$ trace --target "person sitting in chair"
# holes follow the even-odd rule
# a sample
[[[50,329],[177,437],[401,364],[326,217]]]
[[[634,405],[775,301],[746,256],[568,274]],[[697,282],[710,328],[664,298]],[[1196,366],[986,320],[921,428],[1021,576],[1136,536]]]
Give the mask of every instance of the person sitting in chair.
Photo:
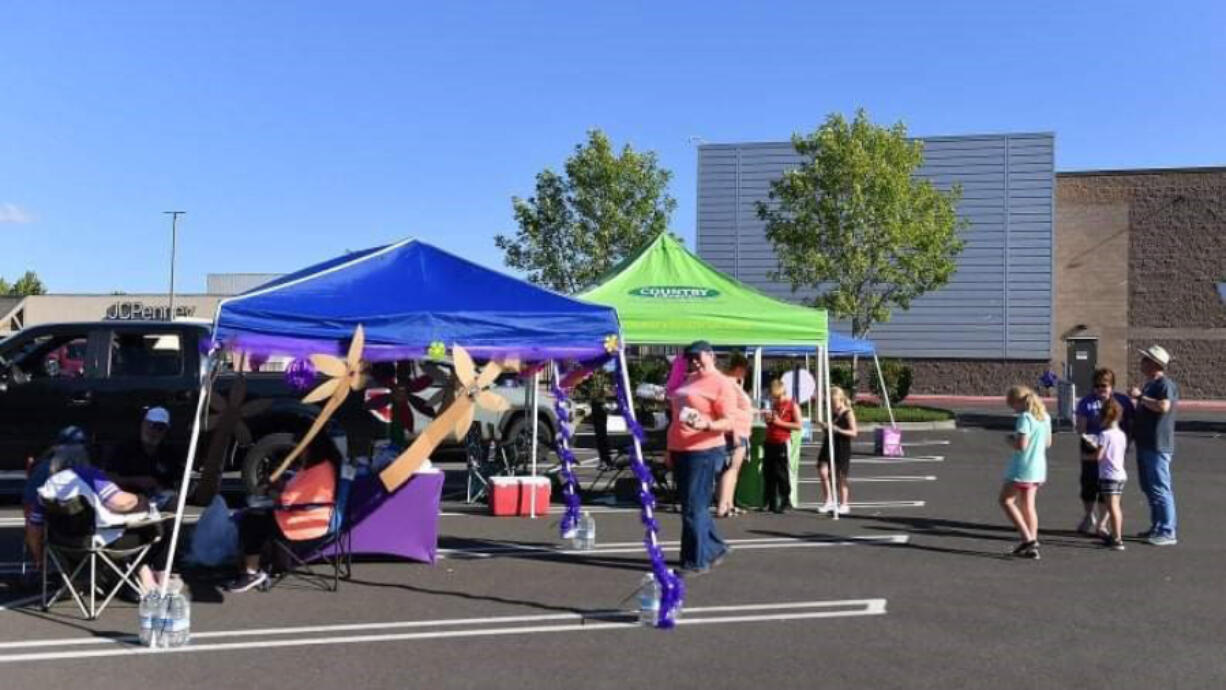
[[[138,436],[132,437],[115,448],[103,465],[116,485],[127,491],[157,498],[160,506],[168,505],[171,494],[177,489],[183,466],[183,458],[175,456],[165,441],[170,425],[170,413],[163,407],[152,407],[146,413],[141,422]]]
[[[64,502],[79,496],[86,499],[95,513],[96,527],[95,538],[100,539],[108,548],[121,549],[133,548],[149,543],[153,544],[147,562],[138,571],[142,589],[147,592],[160,585],[160,580],[165,575],[167,555],[161,525],[156,523],[129,529],[127,515],[149,512],[148,501],[143,497],[122,490],[101,471],[90,465],[88,454],[83,445],[64,444],[55,447],[49,459],[48,478],[37,491],[37,499],[30,511],[26,537],[35,561],[42,563],[45,544],[46,505],[50,502]]]
[[[269,581],[269,575],[261,566],[262,557],[273,537],[279,533],[290,541],[306,541],[326,536],[330,532],[335,508],[338,466],[341,455],[327,433],[320,433],[308,446],[304,454],[304,466],[296,471],[286,471],[275,484],[248,498],[250,507],[240,513],[238,524],[240,545],[242,549],[242,573],[226,588],[231,592],[245,592],[265,586]]]

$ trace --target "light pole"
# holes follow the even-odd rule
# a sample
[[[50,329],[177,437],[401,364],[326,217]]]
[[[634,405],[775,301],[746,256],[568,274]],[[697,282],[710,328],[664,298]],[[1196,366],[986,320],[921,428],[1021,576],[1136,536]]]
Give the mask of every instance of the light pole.
[[[169,290],[168,321],[173,321],[174,317],[175,272],[175,268],[177,244],[177,225],[178,217],[186,213],[185,211],[164,211],[164,214],[168,214],[172,216],[172,242],[170,266],[170,283]]]

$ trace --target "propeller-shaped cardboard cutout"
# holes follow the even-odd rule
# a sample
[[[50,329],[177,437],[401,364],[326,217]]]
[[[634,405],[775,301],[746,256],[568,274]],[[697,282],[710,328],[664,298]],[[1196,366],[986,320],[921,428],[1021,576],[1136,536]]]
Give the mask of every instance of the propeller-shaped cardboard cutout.
[[[270,476],[270,482],[275,482],[280,476],[301,454],[345,400],[350,392],[364,388],[364,380],[361,357],[365,341],[363,328],[360,324],[356,329],[348,351],[347,358],[343,360],[335,356],[320,354],[311,355],[310,359],[316,370],[328,378],[303,398],[302,402],[310,404],[326,400],[324,407],[300,442]]]
[[[471,358],[465,349],[455,345],[453,352],[455,378],[453,402],[432,421],[400,456],[381,472],[380,478],[387,490],[392,491],[399,487],[414,473],[441,442],[450,437],[460,440],[464,438],[472,424],[477,405],[492,412],[505,412],[510,406],[506,399],[488,390],[505,368],[502,364],[492,361],[488,362],[478,374]],[[515,363],[508,363],[507,368],[513,369],[519,366]]]
[[[209,406],[212,413],[206,423],[206,429],[212,433],[201,471],[201,477],[194,497],[199,504],[207,504],[218,493],[226,453],[232,442],[241,447],[250,446],[253,441],[251,432],[245,420],[261,415],[273,405],[273,399],[259,399],[245,402],[247,382],[244,374],[239,373],[234,379],[227,395],[224,399],[214,391],[209,397]]]

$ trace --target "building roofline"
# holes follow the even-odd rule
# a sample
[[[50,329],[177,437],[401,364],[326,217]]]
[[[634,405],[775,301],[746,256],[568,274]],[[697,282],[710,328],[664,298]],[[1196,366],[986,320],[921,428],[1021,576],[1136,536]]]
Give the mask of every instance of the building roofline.
[[[1062,171],[1056,171],[1056,177],[1101,176],[1157,175],[1161,174],[1216,173],[1226,173],[1226,166],[1193,166],[1191,167],[1162,167],[1126,169],[1084,170]]]
[[[100,297],[123,298],[168,298],[167,293],[47,293],[39,295],[29,295],[25,299],[32,297]],[[219,298],[227,297],[228,295],[209,293],[185,293],[175,292],[175,298],[210,298],[214,297]]]
[[[1054,138],[1057,134],[1053,131],[1029,131],[1025,132],[1010,132],[932,135],[908,135],[908,138],[929,141],[941,140],[952,141],[983,139],[1018,138]],[[699,144],[697,149],[716,149],[770,147],[776,147],[782,145],[791,145],[791,137],[787,139],[764,141],[712,143]]]

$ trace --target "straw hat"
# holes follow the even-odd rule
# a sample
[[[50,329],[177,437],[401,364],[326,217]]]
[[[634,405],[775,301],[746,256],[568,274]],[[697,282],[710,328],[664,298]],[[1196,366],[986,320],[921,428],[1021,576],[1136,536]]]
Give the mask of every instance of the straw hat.
[[[1162,347],[1158,345],[1152,345],[1146,349],[1139,349],[1138,352],[1143,356],[1164,368],[1168,366],[1170,359],[1169,353]]]

